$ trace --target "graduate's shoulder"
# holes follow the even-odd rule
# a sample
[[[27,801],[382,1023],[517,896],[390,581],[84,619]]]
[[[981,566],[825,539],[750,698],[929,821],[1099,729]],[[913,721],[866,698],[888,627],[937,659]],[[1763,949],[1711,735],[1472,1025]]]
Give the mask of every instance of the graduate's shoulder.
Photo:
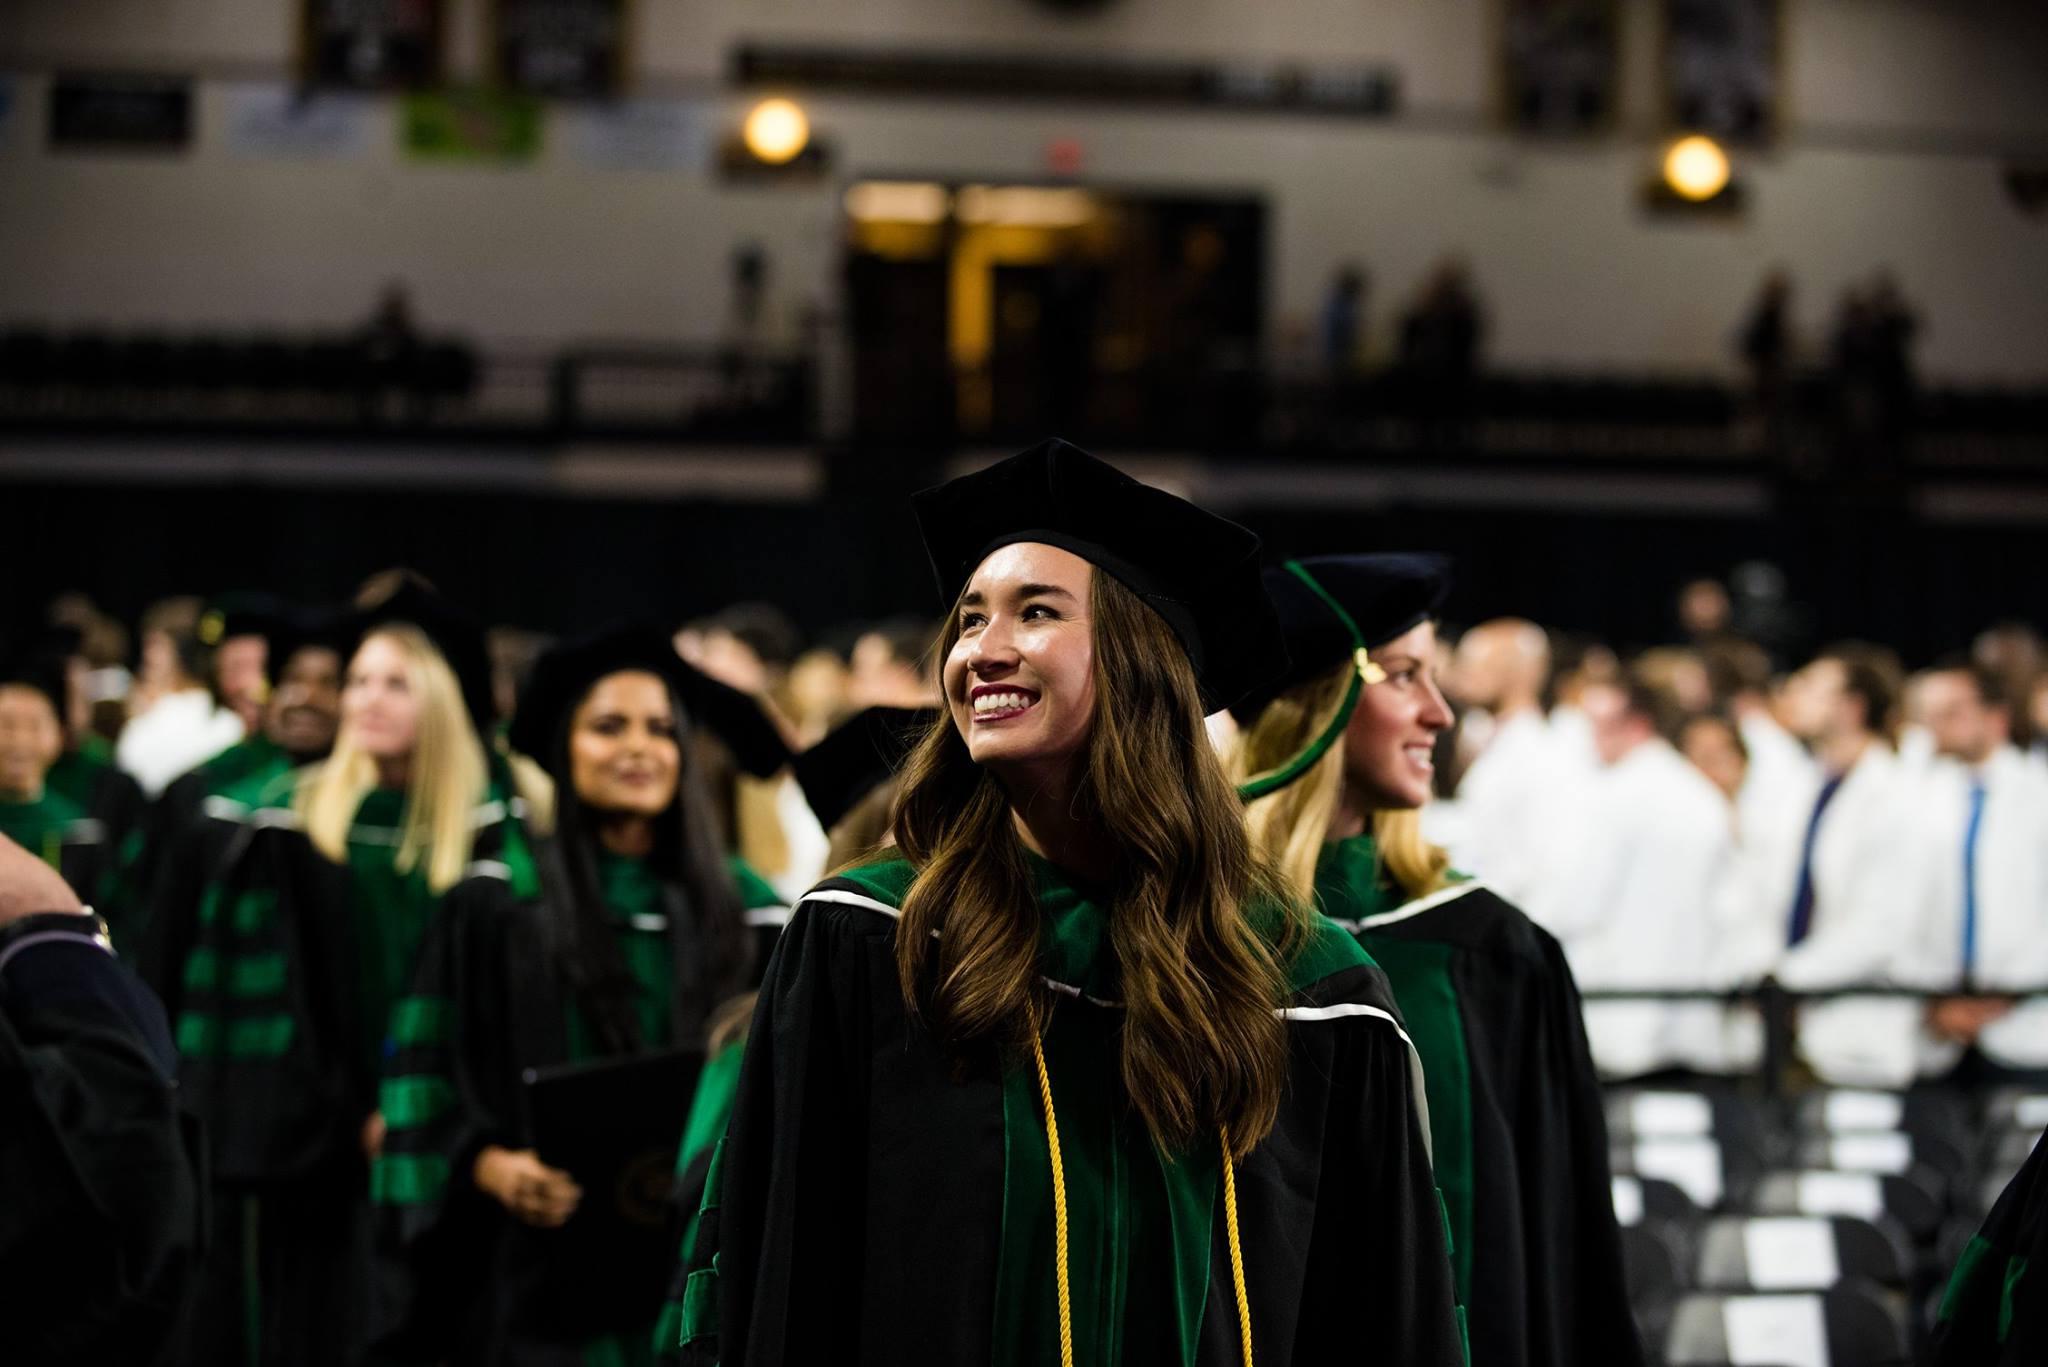
[[[917,875],[917,870],[906,858],[879,858],[843,869],[825,878],[799,900],[802,906],[815,901],[826,904],[856,905],[875,904],[867,908],[892,919],[899,911]]]
[[[1369,944],[1375,938],[1444,944],[1454,949],[1539,963],[1548,958],[1544,942],[1550,938],[1520,908],[1481,881],[1462,880],[1379,915],[1340,924],[1364,936]]]

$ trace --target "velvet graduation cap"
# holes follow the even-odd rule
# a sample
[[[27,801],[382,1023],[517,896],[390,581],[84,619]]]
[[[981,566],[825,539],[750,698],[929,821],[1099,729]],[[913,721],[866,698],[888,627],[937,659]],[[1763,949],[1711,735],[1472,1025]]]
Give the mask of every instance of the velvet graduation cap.
[[[1239,787],[1240,796],[1249,801],[1288,786],[1317,763],[1346,728],[1363,687],[1386,677],[1370,653],[1436,615],[1449,591],[1449,563],[1444,557],[1426,554],[1359,554],[1318,556],[1289,561],[1264,573],[1265,585],[1280,620],[1290,663],[1272,682],[1232,707],[1234,718],[1249,727],[1278,694],[1313,680],[1350,660],[1354,666],[1345,696],[1331,722],[1309,747],[1290,762]]]
[[[770,776],[789,764],[790,754],[779,730],[755,699],[707,676],[678,658],[670,638],[653,626],[625,624],[550,648],[535,663],[507,735],[510,746],[552,769],[557,764],[556,741],[565,722],[597,682],[608,675],[628,671],[646,671],[664,680],[687,712],[687,725],[707,731],[725,744],[742,770],[761,778]]]
[[[1022,542],[1046,543],[1079,555],[1123,583],[1166,620],[1190,656],[1203,692],[1205,710],[1220,710],[1261,685],[1285,663],[1277,621],[1258,574],[1259,538],[1249,530],[1132,478],[1064,441],[1052,439],[986,469],[914,495],[912,504],[945,602],[950,608],[984,558],[1002,546]]]
[[[938,708],[871,707],[851,717],[794,760],[795,775],[810,808],[828,832],[873,791],[892,778],[921,736],[944,713]]]
[[[343,633],[344,663],[376,628],[390,624],[411,625],[423,633],[444,658],[456,676],[467,709],[479,736],[489,739],[495,719],[491,666],[481,625],[471,615],[417,579],[407,575],[389,595],[356,613],[352,631]]]
[[[292,655],[301,649],[318,646],[348,653],[354,644],[348,624],[331,611],[300,606],[270,594],[236,592],[212,599],[200,620],[197,633],[202,643],[210,647],[239,636],[261,636],[266,642],[265,674],[274,684]]]

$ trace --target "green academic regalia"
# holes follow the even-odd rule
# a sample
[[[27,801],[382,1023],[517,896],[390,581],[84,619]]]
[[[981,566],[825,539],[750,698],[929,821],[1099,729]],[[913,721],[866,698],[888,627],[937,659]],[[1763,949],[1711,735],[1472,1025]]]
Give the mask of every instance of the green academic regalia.
[[[46,786],[71,800],[103,825],[115,889],[112,900],[117,910],[125,913],[140,902],[144,886],[137,873],[143,850],[149,801],[138,781],[115,765],[112,746],[103,738],[90,732],[52,766],[45,779]],[[124,943],[122,954],[130,952]]]
[[[106,918],[118,941],[124,928],[111,903],[114,891],[113,858],[104,824],[46,783],[39,797],[21,802],[0,797],[0,832],[59,871],[78,896]]]
[[[914,870],[897,860],[828,880],[803,900],[777,948],[750,1033],[729,1128],[716,1150],[680,1315],[684,1361],[998,1364],[1059,1362],[1053,1189],[1046,1128],[1033,1061],[981,1051],[955,1057],[908,1017],[896,980],[895,920]],[[1286,1005],[1290,1078],[1275,1131],[1234,1169],[1242,1259],[1259,1362],[1321,1362],[1348,1351],[1424,1367],[1461,1365],[1464,1353],[1440,1206],[1431,1180],[1420,1070],[1381,972],[1349,937],[1322,921],[1292,960]],[[1103,906],[1052,865],[1034,859],[1034,892],[1046,932],[1040,963],[1054,1004],[1043,1042],[1064,1159],[1075,1363],[1223,1365],[1243,1360],[1216,1138],[1165,1155],[1119,1095],[1117,978]]]
[[[1966,1246],[1938,1308],[1929,1367],[2032,1367],[2048,1360],[2048,1296],[2041,1284],[2048,1275],[2048,1146],[2038,1141],[2028,1160],[1999,1198],[1981,1229]]]
[[[189,951],[177,976],[181,1090],[209,1127],[213,1165],[217,1238],[187,1358],[192,1363],[354,1364],[363,1361],[377,1294],[371,1278],[369,1170],[361,1148],[362,1124],[379,1103],[378,1080],[385,1053],[441,1028],[441,1016],[406,996],[413,958],[441,906],[419,867],[404,873],[395,868],[405,796],[377,788],[364,796],[348,835],[346,861],[336,864],[311,847],[290,807],[261,804],[229,817],[232,798],[217,805],[227,838],[215,871],[201,879]],[[492,795],[475,811],[474,859],[526,866],[526,838],[501,765],[495,764]],[[272,799],[288,797],[293,783],[271,782]]]
[[[1645,1360],[1628,1304],[1613,1206],[1604,1114],[1572,977],[1557,941],[1480,883],[1459,880],[1432,896],[1410,900],[1385,875],[1370,835],[1326,844],[1315,877],[1319,909],[1353,935],[1387,974],[1425,1068],[1437,1182],[1448,1210],[1457,1287],[1470,1318],[1474,1367],[1627,1367]]]
[[[512,878],[508,869],[481,867],[451,893],[418,958],[406,1006],[442,1021],[440,1029],[399,1041],[387,1065],[382,1092],[388,1139],[373,1174],[381,1257],[385,1339],[463,1367],[615,1367],[651,1361],[652,1304],[642,1325],[573,1345],[547,1343],[531,1312],[549,1309],[547,1242],[555,1232],[520,1226],[468,1180],[478,1153],[489,1144],[517,1150],[534,1146],[519,1081],[525,1070],[598,1060],[607,1054],[559,968],[557,920],[541,880]],[[671,937],[691,927],[681,893],[640,860],[605,854],[597,862],[598,885],[635,986],[640,1039],[650,1048],[698,1046],[716,995],[704,983],[676,981],[677,951]],[[771,887],[741,861],[730,858],[727,869],[753,932],[746,986],[756,982],[788,913]],[[448,1277],[449,1268],[470,1269],[470,1281]]]

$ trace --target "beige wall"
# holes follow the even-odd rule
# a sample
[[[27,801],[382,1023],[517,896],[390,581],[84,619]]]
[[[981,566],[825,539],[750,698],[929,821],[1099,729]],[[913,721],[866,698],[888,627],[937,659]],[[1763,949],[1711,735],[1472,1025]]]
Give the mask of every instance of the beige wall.
[[[1655,149],[1630,131],[1575,146],[1519,142],[1491,132],[1480,117],[1488,92],[1488,0],[1128,0],[1091,19],[1061,22],[1018,0],[638,0],[638,62],[652,91],[700,100],[713,127],[728,127],[746,106],[717,83],[726,50],[741,38],[1392,62],[1412,116],[1387,123],[829,98],[806,101],[846,175],[875,172],[1029,178],[1043,174],[1047,142],[1072,136],[1085,146],[1087,179],[1114,185],[1263,193],[1272,211],[1269,281],[1274,336],[1310,317],[1334,263],[1355,255],[1372,269],[1377,327],[1444,250],[1467,254],[1491,305],[1495,356],[1517,365],[1683,369],[1726,365],[1729,336],[1759,275],[1782,261],[1801,283],[1800,322],[1817,340],[1842,282],[1888,263],[1924,310],[1926,369],[1959,379],[2048,380],[2048,221],[2022,219],[2000,190],[1995,146],[2048,139],[2048,9],[2027,0],[1792,0],[1788,9],[1787,136],[1777,152],[1744,160],[1752,209],[1733,225],[1646,221],[1634,196]],[[377,102],[369,153],[340,162],[257,161],[231,155],[219,133],[224,79],[281,76],[289,66],[291,4],[271,0],[8,0],[0,4],[0,66],[21,72],[0,147],[0,320],[304,327],[358,319],[384,279],[409,279],[425,319],[500,341],[548,345],[572,336],[705,338],[720,330],[731,247],[758,238],[772,252],[776,314],[786,322],[807,299],[831,304],[837,257],[837,187],[736,190],[700,172],[621,172],[586,167],[571,153],[573,112],[556,113],[542,160],[520,171],[422,167],[399,158],[390,104]],[[174,161],[47,155],[42,149],[42,73],[58,64],[195,68],[203,77],[199,144]],[[1654,7],[1631,0],[1627,27],[1629,126],[1644,127],[1653,101]],[[458,0],[457,67],[476,67],[477,5]],[[1932,133],[1945,151],[1908,150]]]

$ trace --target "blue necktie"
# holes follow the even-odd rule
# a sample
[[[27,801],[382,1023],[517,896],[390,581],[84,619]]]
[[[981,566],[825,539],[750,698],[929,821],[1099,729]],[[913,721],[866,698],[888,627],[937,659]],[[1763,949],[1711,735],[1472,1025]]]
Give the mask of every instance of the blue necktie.
[[[1815,898],[1813,871],[1813,859],[1819,827],[1824,813],[1843,782],[1843,776],[1837,776],[1827,780],[1822,786],[1810,819],[1803,846],[1797,890],[1791,911],[1787,946],[1797,946],[1806,938],[1810,930]]]
[[[1981,777],[1973,777],[1969,795],[1969,807],[1963,853],[1963,901],[1961,963],[1963,987],[1968,991],[1973,979],[1977,932],[1977,896],[1976,851],[1983,818],[1986,790]]]

